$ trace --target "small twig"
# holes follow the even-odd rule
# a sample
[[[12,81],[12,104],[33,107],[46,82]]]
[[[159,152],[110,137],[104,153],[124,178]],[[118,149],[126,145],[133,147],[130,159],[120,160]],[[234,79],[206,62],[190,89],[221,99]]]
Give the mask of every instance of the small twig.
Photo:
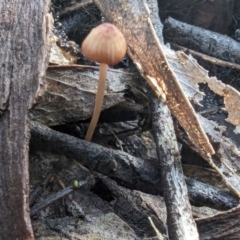
[[[215,108],[206,109],[206,110],[198,112],[200,114],[203,116],[208,116],[210,114],[217,112],[219,109],[219,107],[215,107]]]
[[[73,192],[76,188],[75,186],[70,186],[66,188],[53,194],[46,199],[32,207],[30,214],[30,216],[32,216],[36,214],[40,211],[48,206],[54,202],[64,197]],[[80,181],[78,188],[81,187],[86,184],[86,181],[82,181],[81,183]]]
[[[113,131],[112,128],[111,129],[108,125],[104,124],[106,126],[116,139],[116,141],[117,141],[119,145],[121,150],[123,151],[123,146],[122,148],[123,143],[116,135]]]
[[[74,11],[78,11],[79,9],[83,8],[88,5],[94,2],[92,1],[94,0],[82,0],[80,3],[78,2],[69,7],[63,8],[65,9],[61,11],[60,14],[61,17],[65,15],[69,14]]]
[[[56,174],[56,173],[60,171],[67,166],[68,162],[69,162],[67,158],[66,158],[63,154],[55,164],[54,162],[54,167],[50,170],[44,179],[41,180],[37,185],[31,192],[29,198],[29,205],[32,206],[37,198],[39,197],[48,183],[51,182],[52,176],[53,178]]]
[[[148,217],[150,223],[152,227],[156,233],[158,239],[160,240],[164,240],[161,234],[156,227],[151,218],[152,217]]]

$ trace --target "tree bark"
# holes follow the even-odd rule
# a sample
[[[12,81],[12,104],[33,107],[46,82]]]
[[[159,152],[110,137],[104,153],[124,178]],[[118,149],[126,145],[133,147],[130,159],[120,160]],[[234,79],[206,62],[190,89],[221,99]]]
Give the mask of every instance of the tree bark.
[[[28,110],[32,105],[37,93],[46,69],[48,63],[47,58],[49,48],[47,46],[48,37],[51,30],[51,17],[47,14],[49,7],[49,0],[41,0],[37,1],[25,0],[4,0],[0,2],[0,44],[1,48],[0,61],[0,109],[2,113],[0,119],[0,222],[0,239],[33,239],[33,235],[29,213],[28,199],[29,189],[28,156],[29,130],[29,121]]]

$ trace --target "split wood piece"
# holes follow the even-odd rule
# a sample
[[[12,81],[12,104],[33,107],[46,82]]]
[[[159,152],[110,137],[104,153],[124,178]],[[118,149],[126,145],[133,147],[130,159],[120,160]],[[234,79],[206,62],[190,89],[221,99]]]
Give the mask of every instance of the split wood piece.
[[[161,171],[161,180],[163,188],[163,194],[167,210],[167,216],[168,232],[170,240],[192,240],[199,239],[199,237],[195,222],[192,215],[191,206],[189,202],[187,189],[181,165],[181,157],[179,152],[171,114],[166,104],[157,99],[153,94],[149,94],[149,99],[152,118],[152,130],[155,141],[158,159]]]
[[[184,46],[189,48],[203,53],[214,57],[220,59],[234,63],[240,64],[240,58],[239,54],[240,48],[240,43],[233,39],[225,35],[220,34],[212,31],[203,29],[186,23],[180,22],[170,17],[164,21],[164,36],[167,41],[173,42],[179,45]]]
[[[23,239],[25,240],[34,239],[29,214],[29,204],[28,200],[29,190],[28,154],[29,144],[29,119],[28,110],[32,107],[35,97],[39,95],[39,87],[43,80],[48,62],[48,53],[50,49],[50,36],[52,29],[52,19],[49,13],[49,0],[34,1],[28,0],[11,0],[0,2],[0,11],[1,15],[0,22],[0,43],[1,47],[0,64],[0,109],[2,113],[0,120],[0,184],[1,188],[0,195],[0,239]]]
[[[162,190],[159,186],[161,183],[159,177],[159,172],[156,161],[155,162],[134,157],[124,152],[107,148],[96,144],[87,142],[85,141],[53,130],[36,122],[32,122],[31,129],[31,141],[30,141],[32,149],[33,149],[51,152],[57,154],[64,155],[69,158],[74,158],[81,164],[90,169],[108,176],[116,180],[121,185],[127,188],[138,190],[155,195],[158,194],[162,195]],[[213,208],[225,210],[237,206],[238,202],[237,198],[226,192],[225,192],[223,197],[222,192],[211,186],[199,182],[195,180],[190,180],[195,182],[194,183],[193,189],[189,189],[190,197],[197,205],[205,205]],[[190,182],[188,188],[192,188],[193,183]],[[202,202],[198,202],[200,198]],[[218,197],[215,195],[221,195]]]
[[[198,219],[196,221],[200,236],[200,239],[203,240],[216,239],[214,240],[231,239],[239,239],[240,233],[240,206],[237,207],[226,212],[220,213],[210,217]]]
[[[157,37],[150,19],[150,14],[145,1],[142,0],[140,4],[138,0],[124,1],[119,2],[115,0],[111,1],[105,0],[94,0],[94,1],[108,21],[113,23],[123,32],[128,44],[128,53],[136,65],[138,69],[152,88],[157,96],[161,97],[166,103],[171,111],[177,118],[184,129],[188,134],[190,139],[203,155],[208,157],[215,152],[214,151],[204,131],[201,126],[191,105],[184,93],[175,75],[169,66],[163,50]]]

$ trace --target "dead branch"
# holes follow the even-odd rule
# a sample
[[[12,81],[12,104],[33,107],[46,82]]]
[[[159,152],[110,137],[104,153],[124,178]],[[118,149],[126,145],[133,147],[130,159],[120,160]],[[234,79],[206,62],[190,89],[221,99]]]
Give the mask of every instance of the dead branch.
[[[203,202],[207,205],[205,206],[211,207],[215,209],[222,210],[227,210],[237,206],[239,203],[239,199],[230,193],[225,191],[219,190],[219,189],[195,180],[191,178],[185,178],[188,189],[188,193],[190,198],[190,202],[194,205],[197,206],[204,206],[200,203]]]
[[[124,152],[106,148],[96,144],[87,142],[83,140],[52,130],[45,126],[36,123],[32,123],[31,134],[31,146],[37,149],[63,155],[70,158],[75,158],[80,163],[90,169],[99,172],[112,178],[121,181],[123,185],[127,186],[129,188],[135,188],[147,192],[151,189],[151,192],[157,194],[158,190],[154,185],[159,182],[159,174],[154,165],[154,164],[146,160],[136,158]]]

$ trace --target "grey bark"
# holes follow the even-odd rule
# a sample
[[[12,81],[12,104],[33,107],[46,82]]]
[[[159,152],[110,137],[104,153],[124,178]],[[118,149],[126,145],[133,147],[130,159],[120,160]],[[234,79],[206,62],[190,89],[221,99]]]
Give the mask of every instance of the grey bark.
[[[47,55],[48,51],[47,44],[51,24],[47,15],[49,7],[49,0],[32,1],[28,0],[4,0],[0,2],[0,44],[1,48],[0,61],[0,109],[2,112],[0,119],[0,218],[0,239],[33,239],[33,234],[29,214],[28,200],[29,188],[28,157],[29,129],[29,119],[28,110],[32,105],[45,72],[47,65]]]

